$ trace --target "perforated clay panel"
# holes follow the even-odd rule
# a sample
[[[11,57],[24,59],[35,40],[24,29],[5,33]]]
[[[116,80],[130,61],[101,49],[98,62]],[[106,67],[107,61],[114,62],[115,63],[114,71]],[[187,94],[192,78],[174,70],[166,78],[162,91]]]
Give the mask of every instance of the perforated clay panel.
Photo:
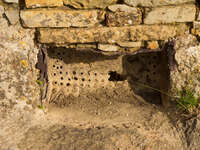
[[[48,49],[48,73],[50,86],[52,91],[51,100],[54,96],[54,99],[61,93],[67,96],[72,95],[77,97],[81,94],[89,94],[97,91],[102,89],[102,88],[106,89],[110,89],[114,88],[115,83],[110,81],[109,80],[109,71],[116,71],[120,73],[122,72],[122,57],[116,56],[105,56],[99,53],[95,53],[88,51],[78,51],[70,49],[57,48],[55,49]]]
[[[159,103],[160,101],[160,93],[149,88],[142,86],[139,83],[150,86],[154,88],[158,89],[162,88],[163,80],[164,82],[162,71],[163,67],[161,67],[161,55],[159,52],[140,54],[125,56],[106,56],[100,53],[96,53],[89,51],[80,51],[72,49],[58,48],[49,48],[48,51],[48,75],[49,77],[48,98],[50,102],[55,102],[62,95],[64,96],[63,99],[67,100],[67,97],[72,96],[77,97],[85,95],[94,95],[100,93],[109,97],[112,98],[114,93],[123,99],[126,95],[130,94],[130,92],[138,94],[143,96],[146,95],[154,101],[159,101],[154,103]],[[109,80],[111,77],[109,73],[110,71],[117,72],[123,79],[123,81],[111,81]]]

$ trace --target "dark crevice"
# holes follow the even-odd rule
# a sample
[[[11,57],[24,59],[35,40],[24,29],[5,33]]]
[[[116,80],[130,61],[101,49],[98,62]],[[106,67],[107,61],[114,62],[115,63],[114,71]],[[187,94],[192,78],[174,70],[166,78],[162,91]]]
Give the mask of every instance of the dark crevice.
[[[125,80],[125,76],[123,76],[115,71],[111,71],[108,73],[110,77],[109,78],[108,80],[111,81],[124,81]]]

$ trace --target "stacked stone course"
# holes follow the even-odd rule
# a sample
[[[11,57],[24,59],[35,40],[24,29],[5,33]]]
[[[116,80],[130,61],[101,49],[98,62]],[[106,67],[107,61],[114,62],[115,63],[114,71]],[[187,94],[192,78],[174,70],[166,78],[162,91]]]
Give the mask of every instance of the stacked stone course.
[[[24,27],[29,28],[38,28],[39,33],[37,38],[40,43],[61,45],[77,47],[77,45],[87,48],[87,46],[96,45],[95,48],[99,48],[102,51],[105,46],[105,51],[135,51],[139,48],[144,46],[146,42],[147,48],[154,49],[159,47],[158,41],[166,40],[172,37],[191,32],[198,35],[200,33],[198,23],[199,18],[198,13],[198,7],[195,0],[151,0],[153,1],[145,0],[126,0],[122,1],[112,0],[36,0],[25,0],[26,7],[20,11],[20,16]],[[194,23],[194,27],[191,31],[193,21]]]

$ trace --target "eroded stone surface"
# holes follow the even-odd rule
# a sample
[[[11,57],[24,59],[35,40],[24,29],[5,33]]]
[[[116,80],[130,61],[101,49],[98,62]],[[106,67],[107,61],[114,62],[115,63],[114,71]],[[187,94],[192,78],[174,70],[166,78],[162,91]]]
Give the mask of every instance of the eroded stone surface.
[[[39,37],[39,41],[42,43],[90,43],[94,42],[105,43],[115,43],[125,41],[132,41],[153,40],[164,40],[170,38],[168,37],[173,37],[181,33],[187,32],[189,30],[187,26],[184,24],[179,25],[139,25],[128,27],[110,27],[88,28],[66,29],[47,29],[49,28],[39,30],[40,34]]]
[[[18,0],[3,0],[7,3],[18,3]]]
[[[147,24],[151,24],[166,23],[183,22],[193,22],[195,19],[196,10],[196,6],[192,4],[188,4],[190,5],[171,6],[167,6],[154,8],[146,8],[145,11],[144,23]]]
[[[105,44],[98,44],[98,49],[103,51],[114,52],[115,52],[119,50],[119,46],[115,45]]]
[[[5,14],[9,21],[9,23],[13,25],[17,23],[18,21],[19,23],[19,11],[14,9],[12,10],[7,10],[6,9]]]
[[[59,6],[63,6],[63,0],[25,0],[26,6],[28,8],[43,7],[52,7]]]
[[[2,18],[2,14],[4,13],[4,7],[0,5],[0,15]]]
[[[155,49],[159,48],[159,44],[158,41],[148,41],[147,44],[147,48],[150,49]]]
[[[34,36],[35,30],[23,29],[20,24],[10,25],[6,19],[0,15],[0,52],[0,134],[0,149],[17,149],[17,142],[19,142],[27,128],[29,127],[32,121],[33,117],[36,112],[34,109],[38,104],[40,96],[40,90],[36,82],[37,78],[37,72],[35,68],[35,65],[37,61],[37,55],[38,49],[34,43]]]
[[[118,42],[117,44],[122,47],[124,47],[133,48],[131,47],[139,48],[143,46],[143,42],[139,41],[140,42]]]
[[[108,7],[112,12],[107,12],[106,17],[106,22],[108,26],[125,26],[129,25],[140,24],[142,23],[142,13],[141,9],[127,6],[127,5],[116,4]]]
[[[37,9],[35,10],[22,10],[20,14],[22,20],[25,27],[88,27],[96,25],[94,24],[99,24],[104,18],[103,11],[96,10],[84,11],[86,10],[73,11],[75,10],[57,9]]]
[[[136,6],[149,7],[153,7],[167,5],[175,5],[180,4],[193,2],[194,4],[195,0],[125,0],[125,3],[131,6]]]
[[[170,73],[171,83],[171,91],[173,95],[177,96],[179,94],[176,92],[180,92],[185,89],[191,89],[194,93],[194,95],[198,97],[200,92],[200,58],[200,47],[195,37],[191,35],[186,35],[179,37],[176,39],[175,52],[175,59],[177,63],[176,65],[172,66],[174,68],[172,68]]]
[[[71,6],[75,8],[83,9],[92,8],[105,8],[110,5],[113,4],[114,4],[118,1],[116,0],[88,0],[90,1],[86,0],[63,0],[65,5],[67,5]]]

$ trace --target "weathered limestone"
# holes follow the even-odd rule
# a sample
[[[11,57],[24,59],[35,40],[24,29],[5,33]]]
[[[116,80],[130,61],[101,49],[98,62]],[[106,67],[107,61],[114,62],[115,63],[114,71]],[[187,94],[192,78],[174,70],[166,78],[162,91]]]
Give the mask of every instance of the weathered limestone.
[[[145,10],[145,14],[144,23],[147,24],[167,23],[182,22],[191,22],[195,20],[196,8],[196,6],[192,4],[188,4],[190,5],[171,6],[166,6],[154,8],[151,9],[147,8]]]
[[[127,41],[123,42],[119,42],[117,43],[120,47],[131,48],[138,48],[143,46],[143,42],[142,41],[134,42],[128,42],[130,41],[126,42]]]
[[[19,23],[19,10],[18,10],[12,9],[14,10],[7,10],[6,9],[5,14],[9,21],[9,23],[13,25],[17,23],[18,21]]]
[[[115,52],[119,50],[120,49],[119,46],[115,45],[107,44],[98,44],[98,49],[104,51],[111,52]]]
[[[28,8],[43,7],[52,7],[59,6],[63,6],[63,0],[25,0],[26,6]]]
[[[4,12],[4,7],[0,5],[0,18],[1,16]]]
[[[107,8],[113,12],[107,12],[106,17],[106,22],[108,26],[124,26],[137,24],[141,24],[142,22],[142,13],[141,9],[127,6],[128,5],[115,4],[117,5],[112,5]]]
[[[93,8],[105,8],[110,5],[114,4],[118,1],[116,0],[63,0],[65,5],[68,5],[78,9],[82,9]]]
[[[183,92],[181,91],[190,89],[196,97],[199,97],[200,89],[200,47],[197,40],[195,36],[189,35],[185,35],[180,37],[176,38],[175,45],[175,59],[176,63],[172,68],[170,72],[170,78],[171,84],[170,91],[173,96],[176,96],[180,94],[177,92]]]
[[[76,11],[72,10],[60,9],[35,9],[31,10],[22,10],[20,14],[22,20],[25,27],[90,27],[101,22],[104,18],[103,11],[95,10],[91,10],[87,11],[83,10]]]
[[[147,48],[152,50],[153,49],[158,49],[159,48],[159,44],[158,41],[148,41],[147,44]]]
[[[200,21],[194,21],[193,24],[193,28],[196,29],[200,29]]]
[[[181,33],[187,32],[189,31],[188,27],[184,24],[179,24],[181,25],[139,25],[128,27],[110,27],[88,28],[81,28],[55,29],[51,29],[47,28],[38,30],[40,34],[39,37],[39,41],[42,43],[92,43],[96,42],[103,43],[115,43],[125,41],[134,41],[155,40],[164,40],[177,35]]]
[[[18,0],[3,0],[7,3],[18,3]]]
[[[150,7],[154,7],[168,5],[176,5],[180,4],[193,2],[194,4],[195,0],[124,0],[125,3],[131,6],[135,6]]]

